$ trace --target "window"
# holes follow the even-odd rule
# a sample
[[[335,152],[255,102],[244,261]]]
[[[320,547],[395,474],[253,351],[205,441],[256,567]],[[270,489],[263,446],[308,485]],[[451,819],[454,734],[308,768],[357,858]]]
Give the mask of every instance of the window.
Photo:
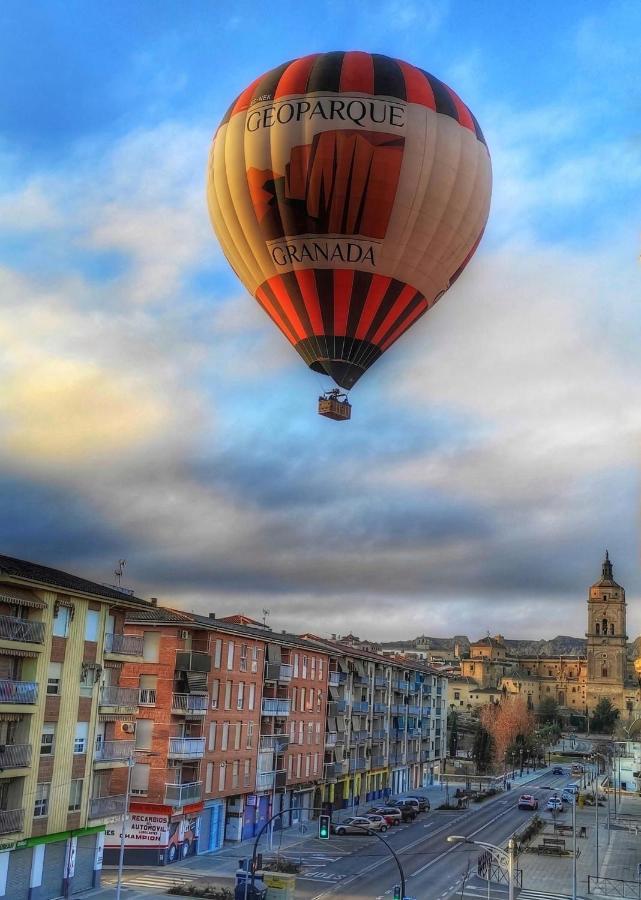
[[[159,660],[160,634],[156,632],[144,632],[143,639],[143,660],[146,662],[158,662]]]
[[[221,750],[226,751],[228,748],[229,726],[229,722],[224,722],[223,724],[221,742]]]
[[[250,721],[247,723],[246,746],[246,750],[252,750],[253,746],[254,723]]]
[[[297,679],[299,672],[299,654],[294,654],[293,671],[293,677]]]
[[[243,786],[246,787],[250,785],[251,771],[251,762],[248,758],[244,762]]]
[[[454,698],[455,700],[459,700],[460,698],[460,693],[459,691],[455,691],[454,694]]]
[[[219,768],[219,780],[218,787],[219,791],[224,791],[225,787],[226,763],[222,761]]]
[[[74,754],[81,754],[86,753],[88,740],[88,722],[77,722],[76,726],[73,750]]]
[[[44,817],[48,815],[48,809],[50,788],[50,784],[46,783],[38,783],[36,787],[34,799],[34,817]]]
[[[290,722],[290,743],[294,743],[295,742],[295,738],[296,722],[292,719]]]
[[[614,634],[614,625],[612,622],[610,625],[610,635],[613,636]]]
[[[136,719],[135,738],[135,750],[151,750],[152,746],[153,720],[149,719]]]
[[[600,633],[600,625],[597,621],[596,626],[596,635],[599,635]]]
[[[304,679],[308,678],[307,677],[308,661],[308,656],[303,655],[302,660],[302,673],[301,677]]]
[[[315,742],[316,744],[320,744],[320,729],[321,723],[317,721],[316,724]]]
[[[239,667],[241,672],[247,672],[248,668],[248,644],[241,644],[240,651],[240,660]]]
[[[216,742],[216,735],[217,723],[214,721],[209,724],[208,749],[211,751],[215,750]]]
[[[237,703],[237,709],[241,711],[244,707],[244,693],[245,685],[242,681],[238,684]]]
[[[232,788],[237,788],[239,783],[239,760],[234,760],[232,764]]]
[[[308,726],[307,737],[307,741],[308,745],[311,745],[313,741],[313,735],[314,723],[309,721]]]
[[[219,696],[220,680],[216,679],[212,681],[211,688],[211,705],[212,709],[217,709],[219,701]]]
[[[310,688],[308,691],[307,706],[307,710],[309,711],[313,710],[314,698],[314,688]]]
[[[304,688],[303,686],[300,690],[300,711],[304,711],[305,707],[305,697],[306,693]]]
[[[293,711],[297,708],[296,703],[297,705],[297,697],[298,695],[297,690],[298,690],[295,686],[291,688],[291,707]]]
[[[256,673],[258,670],[258,657],[259,649],[257,645],[252,646],[252,660],[251,669],[252,673]]]
[[[317,712],[321,712],[322,704],[322,693],[320,689],[317,692],[317,697],[316,710]]]
[[[206,793],[210,793],[212,789],[213,773],[213,763],[209,762],[211,763],[207,763],[206,772],[206,776],[205,789]]]
[[[242,723],[238,722],[235,726],[235,730],[234,749],[239,751],[241,742],[241,737]]]
[[[231,709],[232,681],[226,681],[225,686],[225,693],[224,708],[227,710]]]
[[[233,670],[234,660],[234,643],[230,641],[227,648],[227,670]]]
[[[49,662],[48,667],[47,694],[50,695],[60,695],[60,688],[62,668],[62,664],[58,662]]]
[[[322,681],[323,675],[323,662],[322,658],[318,658],[318,679]]]
[[[311,767],[311,754],[307,753],[305,757],[305,776],[309,776],[310,775]]]
[[[150,768],[150,764],[145,764],[135,763],[131,772],[131,793],[135,795],[147,795],[148,791]]]
[[[248,708],[250,711],[255,709],[255,684],[251,683],[249,686]]]
[[[296,777],[300,777],[301,773],[302,758],[302,754],[298,754],[296,758]]]
[[[316,675],[316,657],[311,657],[311,679],[315,681]]]
[[[86,614],[85,621],[85,630],[84,641],[97,642],[100,622],[100,611],[88,609]]]
[[[42,727],[40,750],[40,755],[45,756],[51,755],[53,753],[55,738],[56,723],[44,723]]]
[[[68,635],[70,619],[70,608],[58,605],[54,614],[52,633],[54,636],[65,637],[65,639]]]
[[[319,755],[318,753],[314,753],[313,758],[313,773],[317,775],[318,769]]]
[[[602,676],[603,678],[607,678],[608,676],[608,668],[606,667],[602,667]]]
[[[301,745],[304,743],[304,722],[300,720],[299,725],[298,743]]]
[[[145,706],[154,706],[156,703],[157,679],[157,675],[139,675],[139,704]]]
[[[83,779],[75,779],[70,781],[70,789],[68,811],[78,811],[81,807],[83,787]]]
[[[80,691],[81,696],[91,696],[93,691],[94,686],[97,680],[97,674],[96,669],[91,666],[85,665],[81,666]]]
[[[218,638],[215,642],[214,659],[214,668],[220,668],[221,664],[222,646],[222,640]]]
[[[288,774],[288,778],[291,778],[292,774],[293,766],[293,755],[289,755],[288,758],[287,768]]]

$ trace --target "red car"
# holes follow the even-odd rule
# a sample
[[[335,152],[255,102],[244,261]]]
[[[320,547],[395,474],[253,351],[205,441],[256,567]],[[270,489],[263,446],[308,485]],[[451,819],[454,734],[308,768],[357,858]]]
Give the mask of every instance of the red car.
[[[518,803],[518,808],[521,809],[537,810],[539,806],[538,799],[531,795],[525,794],[520,796]]]

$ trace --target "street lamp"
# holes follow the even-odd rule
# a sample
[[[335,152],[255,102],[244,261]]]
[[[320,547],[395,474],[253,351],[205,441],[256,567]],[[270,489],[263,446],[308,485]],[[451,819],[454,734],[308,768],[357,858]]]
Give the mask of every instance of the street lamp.
[[[502,864],[507,866],[508,874],[508,900],[514,900],[514,864],[516,856],[516,843],[513,837],[509,839],[507,852],[498,846],[485,842],[471,840],[465,836],[461,835],[451,835],[446,838],[447,843],[458,844],[469,844],[483,847],[490,850],[494,856],[496,856]]]

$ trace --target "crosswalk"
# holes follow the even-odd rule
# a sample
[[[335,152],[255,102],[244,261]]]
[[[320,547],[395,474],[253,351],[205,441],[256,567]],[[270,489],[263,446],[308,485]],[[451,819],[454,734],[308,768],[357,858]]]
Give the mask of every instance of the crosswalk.
[[[515,893],[518,900],[571,900],[570,895],[554,892],[540,891],[533,889],[523,888],[525,889],[517,889]],[[472,884],[465,887],[462,897],[471,900],[484,900],[488,897],[487,886],[483,885],[476,885]],[[508,895],[508,890],[507,886],[497,885],[491,885],[490,900],[505,900]],[[456,892],[452,896],[460,897],[460,892]]]
[[[166,893],[169,888],[176,884],[186,884],[194,881],[194,874],[184,875],[169,872],[165,873],[164,869],[141,873],[123,874],[122,887],[128,889],[147,890],[156,889],[160,892]],[[111,873],[102,876],[102,886],[115,885],[117,878],[116,873]]]

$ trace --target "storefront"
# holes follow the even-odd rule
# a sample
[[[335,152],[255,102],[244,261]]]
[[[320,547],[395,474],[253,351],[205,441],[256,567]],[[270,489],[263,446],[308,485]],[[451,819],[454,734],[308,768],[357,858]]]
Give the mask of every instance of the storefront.
[[[200,829],[197,850],[198,854],[214,851],[219,849],[223,846],[225,833],[225,804],[224,800],[211,800],[206,802],[200,818]]]
[[[171,816],[166,807],[145,808],[143,804],[136,804],[136,808],[131,809],[126,826],[124,860],[125,865],[166,865],[197,853],[202,804],[198,804],[198,809],[178,815]],[[104,859],[106,864],[115,865],[118,861],[121,839],[121,822],[106,825],[105,834]]]

